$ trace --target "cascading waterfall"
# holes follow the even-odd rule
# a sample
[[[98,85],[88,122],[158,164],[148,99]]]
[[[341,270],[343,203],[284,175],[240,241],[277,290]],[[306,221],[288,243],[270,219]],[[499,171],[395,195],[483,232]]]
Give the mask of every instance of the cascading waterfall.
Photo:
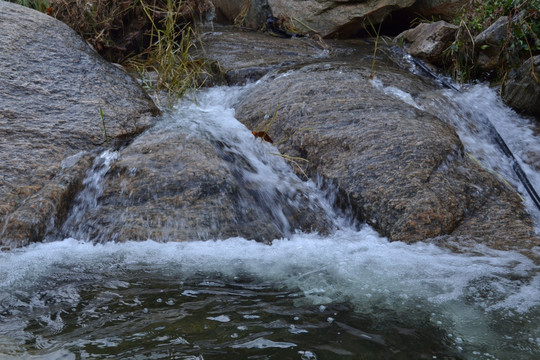
[[[531,359],[540,356],[540,268],[533,260],[517,252],[497,251],[479,246],[474,253],[458,254],[431,244],[389,242],[368,226],[358,228],[337,222],[340,229],[329,235],[292,233],[288,239],[277,240],[270,246],[239,238],[204,241],[158,243],[154,241],[94,244],[72,232],[69,238],[61,238],[0,254],[0,273],[8,275],[0,280],[0,357],[7,359],[173,358],[186,359],[242,359],[252,357],[264,359],[356,359],[360,357],[384,359]],[[291,176],[292,172],[269,144],[259,143],[254,149],[249,143],[256,141],[248,130],[233,119],[232,105],[239,89],[217,88],[200,92],[195,103],[182,102],[161,126],[189,128],[195,136],[210,136],[227,144],[231,156],[240,156],[258,170],[243,175],[274,202],[293,188],[311,192],[314,201],[331,209],[318,189]],[[529,150],[536,151],[539,142],[530,134],[525,120],[518,119],[513,130],[503,131],[519,157],[526,158]],[[92,206],[100,190],[99,182],[90,181],[68,221],[83,222],[85,207]],[[464,132],[459,135],[476,158],[488,165],[491,146],[482,139],[468,141]],[[456,100],[465,104],[470,95],[475,106],[487,106],[473,96],[485,96],[487,89],[476,87],[466,94],[445,97],[438,106],[447,106]],[[116,156],[105,152],[88,178],[99,180]],[[456,125],[460,106],[454,106],[445,112]],[[538,181],[538,172],[524,163],[524,167],[532,181]],[[228,121],[212,123],[213,115],[226,112]],[[494,169],[510,179],[511,175],[495,160]],[[408,98],[405,90],[385,89]],[[272,209],[278,221],[283,221],[278,208]],[[498,111],[488,100],[488,108],[479,111]],[[429,103],[413,99],[429,111]]]
[[[192,136],[204,137],[214,144],[219,150],[220,156],[226,161],[237,178],[272,216],[274,220],[286,235],[291,235],[293,231],[286,216],[284,208],[288,207],[295,209],[300,205],[297,200],[298,193],[308,195],[312,207],[322,208],[323,212],[334,218],[336,225],[344,219],[336,219],[336,214],[312,181],[301,181],[275,147],[259,138],[255,138],[249,129],[235,119],[233,106],[237,98],[243,93],[248,92],[252,84],[244,87],[213,88],[199,95],[195,103],[188,100],[182,101],[174,107],[175,112],[171,120],[175,124],[187,129]]]
[[[540,190],[540,177],[539,166],[540,142],[535,134],[535,126],[534,122],[518,115],[512,110],[504,105],[495,90],[485,85],[476,85],[462,93],[458,93],[448,90],[443,92],[448,104],[459,104],[459,106],[446,106],[450,111],[438,115],[444,120],[454,124],[466,148],[488,169],[497,174],[522,194],[528,209],[537,225],[537,229],[540,228],[540,210],[524,186],[523,180],[518,178],[511,159],[506,156],[493,138],[492,132],[481,127],[486,118],[499,134],[504,134],[504,141],[511,150],[515,159],[535,192]],[[479,142],[477,138],[485,139]],[[477,118],[481,113],[482,119]]]

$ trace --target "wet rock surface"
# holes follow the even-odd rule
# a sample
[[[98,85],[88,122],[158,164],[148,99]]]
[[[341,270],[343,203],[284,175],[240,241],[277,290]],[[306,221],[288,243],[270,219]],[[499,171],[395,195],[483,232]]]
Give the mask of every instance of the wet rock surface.
[[[296,65],[293,70],[285,67],[266,76],[237,106],[237,118],[252,130],[265,129],[269,120],[260,114],[275,114],[268,132],[284,155],[306,158],[309,162],[305,171],[311,176],[321,176],[327,182],[337,186],[339,195],[338,203],[351,207],[361,220],[365,220],[391,239],[409,242],[436,238],[448,240],[465,237],[498,248],[529,248],[537,243],[531,221],[516,193],[465,156],[461,142],[452,127],[425,111],[407,104],[388,93],[388,88],[400,89],[420,99],[436,89],[435,85],[423,81],[383,61],[376,62],[376,81],[369,80],[371,72],[369,59],[359,55],[361,50],[350,51],[351,56],[324,60],[303,66]],[[407,102],[415,104],[412,96]]]
[[[0,132],[2,139],[0,147],[0,243],[5,246],[19,246],[40,240],[47,228],[62,220],[73,197],[79,188],[96,150],[105,146],[100,107],[103,111],[106,129],[112,145],[119,144],[149,127],[153,121],[153,115],[159,112],[151,100],[131,77],[122,70],[100,58],[83,40],[64,24],[46,15],[15,4],[0,1],[0,60],[2,67],[0,74]]]
[[[258,80],[270,71],[280,68],[317,60],[328,56],[329,42],[312,40],[307,38],[295,38],[286,40],[263,33],[251,31],[238,31],[228,27],[217,26],[212,29],[206,29],[201,38],[204,45],[198,55],[213,61],[218,61],[226,81],[230,85],[241,84]]]

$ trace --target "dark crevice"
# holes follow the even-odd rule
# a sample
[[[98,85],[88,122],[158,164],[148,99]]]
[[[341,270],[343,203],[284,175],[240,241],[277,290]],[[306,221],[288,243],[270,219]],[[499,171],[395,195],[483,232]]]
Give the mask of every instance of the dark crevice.
[[[403,9],[394,11],[387,15],[381,24],[374,24],[373,27],[378,31],[380,36],[385,36],[394,37],[402,32],[415,26],[415,23],[420,22],[419,15],[414,13],[409,9]],[[377,35],[367,20],[365,27],[353,33],[351,37],[357,37],[361,38],[368,37],[373,37]]]

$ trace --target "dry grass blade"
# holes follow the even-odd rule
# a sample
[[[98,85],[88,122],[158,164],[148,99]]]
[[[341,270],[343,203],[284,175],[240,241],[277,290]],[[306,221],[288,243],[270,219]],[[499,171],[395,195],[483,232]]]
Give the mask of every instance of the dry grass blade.
[[[291,163],[294,167],[298,169],[300,173],[304,176],[305,179],[309,179],[309,178],[302,167],[300,166],[299,162],[304,162],[308,163],[310,161],[308,160],[300,157],[296,157],[283,154],[279,153],[269,153],[272,155],[278,156]]]
[[[235,17],[234,22],[233,22],[235,26],[241,27],[245,25],[245,20],[250,8],[251,8],[251,0],[246,0],[242,6],[241,10],[237,16]]]
[[[371,33],[367,27],[363,27],[369,35],[375,38],[374,50],[373,54],[371,67],[369,79],[373,79],[375,74],[375,66],[377,53],[378,49],[378,45],[380,37],[380,31],[382,23],[380,21],[378,29],[375,29],[375,27],[373,23],[369,17],[367,19],[372,30],[374,34],[371,34]]]

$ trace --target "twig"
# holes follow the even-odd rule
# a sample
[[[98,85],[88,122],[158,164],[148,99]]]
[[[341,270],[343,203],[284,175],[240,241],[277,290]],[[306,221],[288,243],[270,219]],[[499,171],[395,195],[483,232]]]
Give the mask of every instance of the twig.
[[[110,147],[108,136],[105,124],[104,114],[101,105],[100,108],[100,118],[101,116],[103,130],[106,143],[108,148]]]

